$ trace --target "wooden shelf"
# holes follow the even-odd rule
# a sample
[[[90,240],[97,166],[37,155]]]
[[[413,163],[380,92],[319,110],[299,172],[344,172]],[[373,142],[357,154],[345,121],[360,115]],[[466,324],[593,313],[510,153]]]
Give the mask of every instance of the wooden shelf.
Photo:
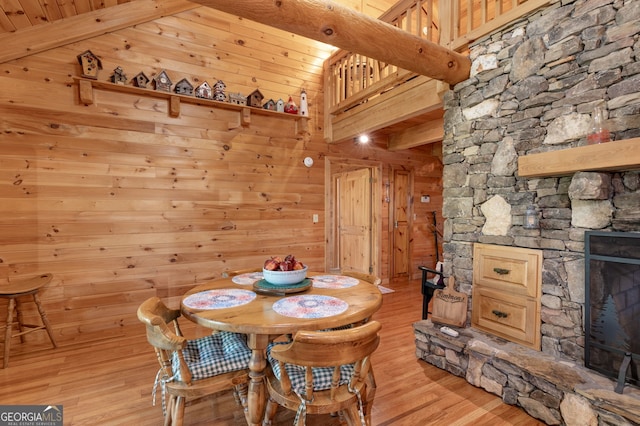
[[[251,115],[255,114],[295,120],[297,124],[296,128],[298,134],[308,133],[308,117],[241,105],[173,93],[155,90],[128,85],[117,84],[105,81],[101,81],[78,77],[73,77],[78,84],[80,101],[86,105],[90,105],[94,103],[93,92],[93,88],[108,90],[137,95],[165,99],[169,102],[168,109],[169,116],[178,118],[180,115],[180,107],[181,103],[188,103],[192,104],[238,111],[240,115],[240,121],[243,127],[249,127],[251,120]]]
[[[518,176],[523,177],[539,177],[562,176],[581,171],[622,171],[640,169],[640,137],[594,145],[590,145],[522,156],[518,157]]]

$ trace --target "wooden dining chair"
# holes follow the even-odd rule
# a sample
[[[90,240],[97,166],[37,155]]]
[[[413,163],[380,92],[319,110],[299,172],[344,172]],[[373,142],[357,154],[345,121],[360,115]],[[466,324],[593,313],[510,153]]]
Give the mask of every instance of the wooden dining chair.
[[[360,425],[370,425],[370,416],[372,399],[368,397],[369,389],[368,381],[369,373],[372,369],[370,357],[379,345],[379,332],[381,325],[376,321],[371,321],[363,325],[349,329],[329,331],[298,331],[291,342],[276,342],[270,345],[267,351],[267,356],[272,368],[267,375],[267,387],[269,395],[264,424],[271,425],[279,405],[296,412],[294,425],[299,426],[304,425],[307,414],[341,413],[349,426]]]
[[[5,284],[0,285],[0,298],[8,299],[7,319],[4,326],[0,326],[5,328],[5,333],[3,363],[3,368],[7,368],[9,360],[11,339],[15,337],[20,337],[22,343],[25,342],[24,336],[32,332],[45,329],[54,348],[57,346],[51,326],[39,298],[39,291],[52,280],[53,275],[49,273],[45,273],[30,278],[13,280]],[[42,325],[24,323],[22,307],[19,299],[27,296],[32,296],[32,299],[35,304],[41,319]],[[13,334],[14,316],[17,317],[18,332]]]
[[[193,340],[188,340],[182,335],[178,321],[180,310],[169,309],[158,297],[153,297],[140,304],[137,313],[138,318],[146,327],[147,341],[154,347],[160,366],[154,385],[154,404],[156,388],[161,386],[163,411],[165,418],[164,425],[183,425],[185,406],[193,404],[225,390],[233,389],[237,401],[246,409],[247,398],[248,366],[251,353],[242,335],[228,332],[220,332]],[[169,402],[165,405],[165,394],[169,395]]]

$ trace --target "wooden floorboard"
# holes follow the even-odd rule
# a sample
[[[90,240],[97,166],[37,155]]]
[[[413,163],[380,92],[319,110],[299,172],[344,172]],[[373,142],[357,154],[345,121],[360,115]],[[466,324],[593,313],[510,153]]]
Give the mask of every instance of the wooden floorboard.
[[[9,369],[0,370],[0,404],[30,404],[63,405],[64,425],[161,425],[163,420],[159,392],[156,406],[152,405],[152,386],[157,370],[155,355],[147,343],[142,325],[127,330],[126,337],[55,349],[29,343],[13,345]],[[384,295],[382,309],[373,317],[382,323],[381,343],[373,358],[378,387],[372,413],[373,426],[472,425],[512,425],[525,426],[544,425],[529,416],[520,408],[504,404],[499,397],[471,385],[462,379],[430,365],[416,358],[412,323],[421,318],[420,284],[416,281],[404,281],[386,285],[396,291]],[[229,391],[212,399],[187,407],[185,417],[186,425],[246,426],[243,414]],[[307,426],[336,426],[341,424],[336,416],[308,416]],[[280,408],[275,425],[291,425],[294,417],[292,412]],[[208,332],[183,320],[183,329],[187,335],[198,336]]]

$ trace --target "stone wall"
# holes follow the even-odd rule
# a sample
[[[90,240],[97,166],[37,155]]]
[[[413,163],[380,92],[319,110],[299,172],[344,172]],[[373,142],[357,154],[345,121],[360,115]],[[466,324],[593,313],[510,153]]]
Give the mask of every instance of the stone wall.
[[[544,253],[542,311],[542,352],[579,361],[583,358],[584,232],[591,229],[640,231],[640,177],[637,171],[617,173],[577,173],[571,176],[529,179],[518,177],[517,160],[520,155],[583,145],[590,130],[591,114],[596,105],[603,105],[608,117],[606,123],[616,140],[640,136],[640,1],[589,0],[560,2],[476,43],[471,50],[473,76],[446,94],[443,187],[445,227],[444,246],[445,272],[454,275],[462,290],[471,295],[472,271],[471,246],[476,242],[541,249]],[[540,229],[525,229],[522,225],[527,205],[534,205],[540,213]]]
[[[568,0],[556,2],[471,45],[472,77],[456,86],[445,96],[445,138],[443,142],[443,197],[445,274],[455,276],[459,290],[472,296],[472,247],[475,242],[540,249],[544,252],[541,307],[542,356],[582,366],[584,355],[584,231],[592,230],[640,231],[640,174],[636,171],[609,173],[585,173],[547,178],[522,178],[518,176],[517,159],[522,155],[584,145],[591,128],[592,112],[596,106],[603,106],[613,140],[640,137],[640,0]],[[528,205],[535,206],[540,215],[540,229],[526,229],[521,225]],[[435,345],[426,344],[417,355],[429,362],[429,348]],[[540,394],[540,403],[549,402]]]

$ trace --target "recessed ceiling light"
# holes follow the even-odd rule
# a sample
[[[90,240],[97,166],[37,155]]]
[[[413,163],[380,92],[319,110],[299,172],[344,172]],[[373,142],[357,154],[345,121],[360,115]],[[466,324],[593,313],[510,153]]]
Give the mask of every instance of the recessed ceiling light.
[[[368,135],[362,134],[364,135],[361,135],[357,138],[358,142],[362,144],[366,144],[369,143],[370,139]]]

